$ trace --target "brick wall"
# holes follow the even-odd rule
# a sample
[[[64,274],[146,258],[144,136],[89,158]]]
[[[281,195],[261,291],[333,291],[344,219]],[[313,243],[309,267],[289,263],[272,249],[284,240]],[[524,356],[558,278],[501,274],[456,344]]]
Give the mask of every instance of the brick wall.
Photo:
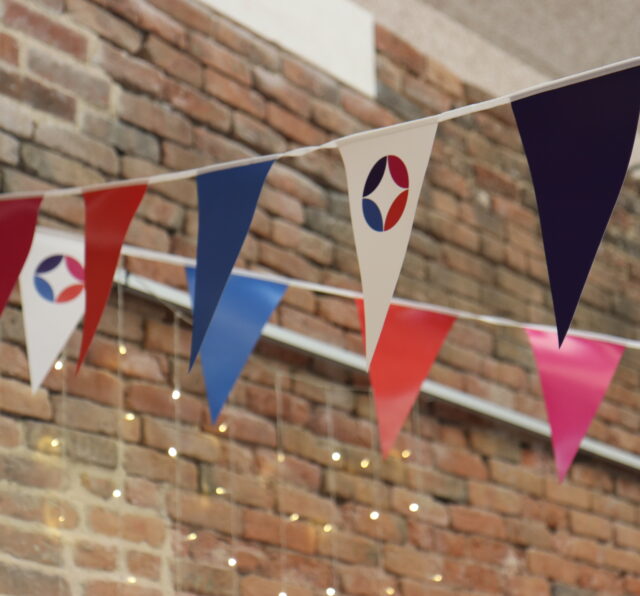
[[[75,377],[70,366],[52,374],[34,396],[29,389],[18,291],[0,321],[0,593],[21,595],[158,596],[162,594],[274,596],[285,586],[289,596],[320,595],[331,584],[342,594],[422,596],[462,594],[555,595],[640,594],[640,480],[629,472],[581,455],[563,486],[556,483],[548,443],[453,408],[424,401],[408,422],[395,454],[382,463],[372,449],[371,399],[363,377],[264,341],[259,345],[222,416],[227,432],[208,422],[200,373],[186,375],[190,328],[182,322],[174,343],[173,315],[164,306],[127,294],[120,315],[127,355],[118,356],[118,308],[112,299],[83,370]],[[381,27],[377,31],[379,92],[376,100],[368,99],[234,24],[187,0],[3,0],[0,4],[0,158],[4,191],[33,190],[145,175],[290,148],[479,101],[486,97]],[[535,322],[553,322],[529,172],[508,106],[445,123],[440,126],[398,293],[402,296]],[[345,194],[345,177],[336,151],[279,161],[270,174],[239,264],[265,268],[304,279],[357,289],[358,274]],[[543,419],[544,412],[532,358],[521,331],[457,322],[432,372],[432,379]],[[638,189],[628,183],[615,212],[576,317],[576,326],[633,337],[639,320],[640,240],[637,233]],[[197,226],[195,185],[192,179],[151,188],[129,233],[129,243],[193,256]],[[356,308],[344,300],[290,290],[273,321],[351,350],[361,350]],[[589,435],[640,454],[639,354],[628,350]],[[81,198],[46,200],[40,220],[50,226],[82,226]],[[184,275],[176,268],[129,259],[129,269],[183,287]],[[179,402],[169,398],[176,378],[183,392]],[[72,361],[80,343],[76,333],[67,352]]]

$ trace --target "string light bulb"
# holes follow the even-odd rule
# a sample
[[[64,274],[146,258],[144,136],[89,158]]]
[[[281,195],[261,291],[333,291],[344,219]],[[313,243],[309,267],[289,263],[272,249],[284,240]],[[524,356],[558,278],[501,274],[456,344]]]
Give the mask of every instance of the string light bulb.
[[[332,587],[328,587],[325,592],[327,596],[335,596],[336,594],[336,590]]]
[[[323,531],[326,533],[330,533],[333,529],[333,527],[331,523],[325,523],[323,527]]]
[[[331,458],[334,462],[338,462],[341,460],[342,456],[340,452],[336,451],[334,451],[331,456]]]
[[[230,567],[234,567],[237,565],[237,561],[234,557],[230,557],[228,560],[228,566]]]
[[[177,449],[175,447],[171,446],[172,447],[169,447],[167,451],[169,456],[173,458],[177,457],[178,453]]]
[[[360,467],[363,469],[367,469],[370,465],[371,461],[367,458],[363,458],[360,463]]]
[[[122,491],[119,489],[114,489],[112,493],[112,496],[115,498],[120,498],[122,495]]]
[[[418,503],[413,502],[408,507],[410,511],[414,513],[418,511],[419,511],[420,508]]]
[[[379,519],[380,515],[380,513],[376,510],[374,510],[370,512],[369,516],[371,520],[375,521]]]
[[[125,344],[121,343],[118,348],[119,354],[123,356],[127,354],[127,348]]]
[[[137,582],[137,581],[136,577],[132,576],[130,576],[127,578],[127,582],[130,584],[136,584]]]
[[[295,522],[299,520],[300,519],[300,515],[297,513],[292,513],[289,517],[290,521]]]
[[[277,457],[277,462],[280,463],[284,463],[285,459],[285,454],[281,452],[278,452]]]
[[[216,495],[222,496],[222,495],[226,494],[226,490],[224,487],[220,486],[218,487],[216,487],[215,491]]]
[[[134,413],[130,412],[127,412],[124,417],[126,421],[130,421],[128,422],[134,421],[136,417]]]
[[[410,457],[412,453],[410,449],[403,449],[401,453],[401,457],[404,459],[408,459]]]
[[[57,360],[54,365],[54,369],[57,371],[59,371],[63,369],[64,363],[61,361],[63,360]]]
[[[179,400],[181,397],[181,393],[179,389],[175,388],[172,392],[171,394],[171,398],[175,401]]]
[[[51,447],[56,448],[60,446],[60,440],[57,438],[53,438],[50,442]]]
[[[444,577],[440,574],[435,574],[431,577],[432,581],[437,582],[437,583],[442,582],[443,578]]]
[[[225,423],[221,423],[218,427],[218,431],[221,433],[225,433],[228,429],[228,425]]]
[[[286,592],[282,591],[280,592],[279,592],[278,596],[288,596]]]
[[[187,539],[189,541],[193,541],[197,540],[198,536],[196,532],[192,532],[188,534]]]
[[[385,591],[386,594],[390,596],[394,595],[395,594],[395,590],[393,587],[389,586],[388,586]]]

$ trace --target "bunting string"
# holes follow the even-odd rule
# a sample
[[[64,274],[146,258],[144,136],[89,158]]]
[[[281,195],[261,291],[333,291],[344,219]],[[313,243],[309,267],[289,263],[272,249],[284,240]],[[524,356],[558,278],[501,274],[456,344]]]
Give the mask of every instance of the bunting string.
[[[460,319],[473,321],[496,326],[512,328],[530,329],[548,332],[555,332],[556,326],[518,321],[510,318],[492,315],[480,314],[435,304],[394,297],[390,304],[452,316]],[[363,299],[363,292],[293,278],[275,273],[234,268],[232,273],[239,276],[276,283],[299,289],[350,299]],[[136,258],[184,267],[195,267],[196,262],[194,258],[178,255],[159,252],[154,250],[124,244],[122,248],[122,256]],[[640,341],[609,334],[583,330],[579,330],[572,328],[568,335],[581,338],[607,342],[633,349],[640,349]],[[65,231],[46,228],[46,232],[62,237],[73,238],[80,242],[81,236]]]
[[[319,150],[338,148],[340,141],[362,139],[370,135],[390,134],[415,127],[438,123],[458,118],[511,103],[545,91],[549,91],[640,65],[640,55],[600,67],[539,84],[499,97],[457,108],[434,115],[404,122],[377,129],[372,129],[337,138],[320,145],[306,146],[278,153],[257,156],[213,164],[208,166],[138,178],[100,183],[84,186],[61,188],[35,193],[39,196],[49,198],[83,194],[139,185],[156,185],[196,177],[213,172],[272,161],[287,157],[300,157]],[[23,199],[33,199],[34,191],[20,191],[0,194],[0,201]]]

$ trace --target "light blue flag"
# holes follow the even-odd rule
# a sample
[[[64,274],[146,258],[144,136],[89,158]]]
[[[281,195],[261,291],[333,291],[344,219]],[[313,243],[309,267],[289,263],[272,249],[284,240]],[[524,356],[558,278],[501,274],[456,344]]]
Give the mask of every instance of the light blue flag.
[[[286,285],[235,275],[231,275],[227,281],[210,324],[201,344],[200,356],[210,410],[211,420],[215,422],[234,385],[256,344],[266,323],[287,289]],[[194,268],[187,268],[186,273],[191,298],[193,303],[196,287],[196,273]]]

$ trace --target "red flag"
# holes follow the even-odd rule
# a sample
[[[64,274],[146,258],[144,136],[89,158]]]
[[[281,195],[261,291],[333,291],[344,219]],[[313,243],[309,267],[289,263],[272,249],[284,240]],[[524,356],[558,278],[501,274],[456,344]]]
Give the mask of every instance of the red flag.
[[[390,306],[379,341],[368,372],[375,400],[381,449],[384,457],[387,456],[416,400],[422,383],[427,376],[456,318],[448,315],[394,305]],[[363,301],[357,298],[356,303],[358,308],[364,341],[364,320]]]
[[[82,342],[77,366],[78,370],[83,362],[96,330],[103,311],[109,296],[123,241],[130,223],[146,191],[147,185],[121,187],[85,193],[85,280],[86,302]]]
[[[2,313],[29,252],[31,245],[37,220],[38,211],[43,197],[34,197],[34,198],[0,201],[0,262],[0,314]]]
[[[614,375],[624,350],[624,346],[572,336],[566,336],[561,348],[557,347],[557,333],[529,329],[525,329],[533,351],[538,370],[552,435],[552,440],[558,480],[563,480],[576,455],[582,440],[585,436]]]

